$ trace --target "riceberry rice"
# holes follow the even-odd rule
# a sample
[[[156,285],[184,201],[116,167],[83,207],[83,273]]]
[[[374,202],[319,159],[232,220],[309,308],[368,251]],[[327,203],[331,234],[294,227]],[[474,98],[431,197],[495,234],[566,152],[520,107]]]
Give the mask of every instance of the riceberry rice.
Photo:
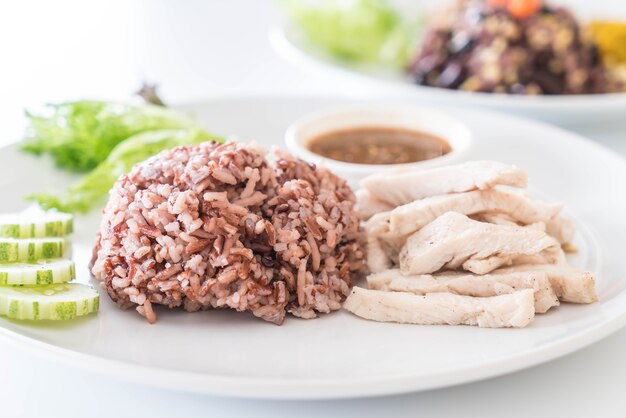
[[[133,307],[151,323],[157,321],[153,305],[162,305],[172,308],[182,307],[190,312],[215,308],[230,308],[240,311],[247,311],[267,321],[282,324],[286,311],[303,318],[310,318],[339,309],[350,289],[353,278],[363,270],[363,253],[358,218],[354,211],[355,197],[346,182],[326,170],[296,159],[281,151],[275,151],[271,163],[261,149],[231,142],[224,144],[210,142],[166,151],[135,166],[129,174],[121,177],[112,189],[104,211],[92,262],[92,272],[113,300],[122,308]]]

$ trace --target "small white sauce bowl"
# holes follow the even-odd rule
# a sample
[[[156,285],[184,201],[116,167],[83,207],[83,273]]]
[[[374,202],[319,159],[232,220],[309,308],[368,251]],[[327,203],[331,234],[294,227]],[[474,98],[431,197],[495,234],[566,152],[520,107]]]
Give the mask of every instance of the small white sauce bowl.
[[[419,106],[405,105],[360,105],[337,107],[323,110],[301,118],[289,126],[285,134],[285,139],[288,150],[297,157],[325,168],[346,179],[352,186],[356,186],[361,179],[371,174],[387,169],[407,168],[412,169],[429,168],[459,162],[471,145],[471,134],[469,128],[461,122],[443,113]],[[400,164],[363,164],[343,162],[324,157],[309,150],[308,146],[311,141],[323,135],[340,130],[348,130],[356,128],[385,128],[411,130],[435,135],[448,142],[452,151],[442,156],[412,163]]]

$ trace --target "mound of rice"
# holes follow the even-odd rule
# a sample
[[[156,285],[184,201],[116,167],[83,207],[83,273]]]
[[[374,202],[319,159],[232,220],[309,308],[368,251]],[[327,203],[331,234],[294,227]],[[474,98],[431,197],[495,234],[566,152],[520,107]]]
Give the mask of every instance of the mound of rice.
[[[195,311],[216,308],[230,308],[240,311],[248,311],[267,321],[282,324],[287,311],[298,317],[310,318],[339,309],[351,286],[351,279],[363,270],[363,255],[358,218],[354,211],[354,195],[346,182],[329,172],[276,150],[270,163],[262,150],[246,145],[210,142],[163,152],[135,166],[129,174],[121,177],[112,189],[104,211],[92,262],[92,272],[115,302],[124,309],[132,306],[151,323],[156,320],[153,304]]]

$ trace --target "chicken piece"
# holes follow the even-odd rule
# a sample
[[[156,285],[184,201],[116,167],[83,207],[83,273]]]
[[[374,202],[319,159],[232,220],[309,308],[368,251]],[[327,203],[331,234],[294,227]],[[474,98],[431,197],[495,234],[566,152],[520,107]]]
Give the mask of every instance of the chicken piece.
[[[401,249],[409,235],[401,236],[397,236],[389,231],[389,211],[376,214],[369,219],[365,224],[365,229],[368,245],[368,267],[371,272],[379,272],[384,270],[399,262],[398,255]]]
[[[549,235],[554,237],[562,244],[570,244],[573,240],[576,230],[574,223],[569,219],[558,216],[546,222],[546,231]]]
[[[392,269],[376,274],[372,274],[367,277],[368,288],[376,290],[409,292],[420,295],[437,292],[446,292],[465,296],[488,297],[511,293],[523,289],[534,289],[535,311],[539,313],[544,313],[552,307],[559,305],[559,301],[549,281],[547,274],[541,271],[506,273],[502,274],[476,275],[458,274],[458,272],[447,272],[443,274],[431,275],[421,275],[403,276],[398,269]]]
[[[474,273],[478,275],[482,275],[486,274],[503,266],[507,266],[512,264],[514,256],[508,256],[494,255],[484,259],[469,259],[462,264],[462,269]]]
[[[478,189],[482,190],[491,188],[496,185],[504,185],[522,188],[527,186],[527,173],[513,165],[490,161],[475,161],[457,165],[447,166],[425,170],[395,171],[386,171],[369,176],[363,179],[360,184],[363,188],[368,190],[372,196],[389,204],[394,207],[412,202],[418,199],[452,193],[469,191]]]
[[[474,215],[470,216],[471,219],[482,222],[490,223],[498,225],[519,225],[516,221],[509,216],[503,214],[497,213],[481,213]]]
[[[531,224],[525,225],[524,224],[514,220],[514,219],[507,215],[502,213],[491,213],[487,212],[474,215],[470,215],[469,218],[477,221],[499,225],[525,226],[529,228],[532,228],[546,232],[547,227],[545,222],[536,222]]]
[[[537,265],[550,264],[567,263],[566,256],[562,249],[558,249],[554,251],[544,251],[540,253],[532,255],[523,255],[515,258],[511,261],[510,265],[526,265],[524,264]]]
[[[530,199],[518,193],[496,189],[491,189],[436,196],[422,199],[397,207],[391,211],[390,220],[390,231],[399,234],[409,234],[417,231],[446,212],[452,211],[467,215],[472,215],[487,212],[494,212],[505,215],[524,225],[528,225],[538,222],[547,222],[558,214],[562,208],[562,204],[550,204]]]
[[[384,270],[385,266],[399,264],[399,254],[406,241],[411,234],[398,234],[390,231],[389,222],[390,212],[381,212],[370,219],[366,225],[368,236],[372,240],[371,245],[373,249],[372,256],[372,266],[377,266],[370,272],[379,272]],[[557,262],[565,255],[561,252],[555,253],[551,251],[531,256],[494,256],[484,259],[468,260],[463,268],[477,274],[485,274],[497,268],[514,264],[540,264]],[[479,220],[483,222],[490,220],[497,222],[496,224],[518,226],[515,222],[509,221],[505,215],[493,215],[485,213],[478,216]],[[526,226],[526,228],[545,231],[545,225],[542,221]],[[388,260],[384,264],[378,260]],[[371,237],[378,238],[374,241]]]
[[[383,271],[393,266],[393,262],[390,256],[391,251],[385,247],[380,237],[384,233],[388,232],[388,216],[389,212],[384,212],[372,216],[366,223],[365,229],[367,238],[367,265],[370,272],[375,273]]]
[[[552,218],[545,223],[544,228],[547,234],[555,238],[565,247],[569,247],[574,237],[576,230],[574,223],[569,219],[559,215]],[[499,213],[481,213],[476,215],[470,216],[472,219],[485,222],[502,225],[518,225],[520,224],[506,215]],[[540,223],[534,224],[539,226]]]
[[[362,318],[382,322],[393,322],[426,325],[446,324],[451,325],[477,325],[481,327],[491,328],[514,327],[519,328],[527,326],[533,320],[535,315],[533,290],[527,289],[504,295],[489,297],[478,297],[462,296],[449,293],[430,293],[422,296],[403,292],[388,292],[354,287],[343,305],[345,309]]]
[[[355,193],[357,201],[356,203],[355,210],[360,219],[367,220],[374,215],[381,212],[385,212],[394,208],[391,205],[372,196],[368,189],[360,188]]]
[[[567,264],[562,263],[558,264],[530,265],[519,265],[497,270],[492,274],[505,274],[521,272],[542,271],[546,273],[555,292],[560,301],[566,302],[586,304],[596,302],[598,299],[595,288],[596,278],[592,272],[581,270]]]
[[[566,257],[563,250],[561,248],[554,250],[548,250],[532,255],[506,256],[495,255],[484,259],[471,259],[462,264],[463,269],[479,275],[488,273],[503,266],[518,265],[528,264],[533,265],[554,264],[566,262]],[[530,228],[543,225],[542,222],[525,227]],[[535,228],[542,231],[546,228]]]
[[[437,271],[444,267],[448,269],[456,269],[462,266],[467,260],[482,260],[493,256],[506,257],[513,257],[537,254],[543,251],[558,251],[560,244],[553,238],[548,236],[545,232],[526,227],[503,225],[495,225],[471,220],[467,216],[454,212],[447,212],[408,238],[399,255],[399,263],[403,274],[425,274]]]

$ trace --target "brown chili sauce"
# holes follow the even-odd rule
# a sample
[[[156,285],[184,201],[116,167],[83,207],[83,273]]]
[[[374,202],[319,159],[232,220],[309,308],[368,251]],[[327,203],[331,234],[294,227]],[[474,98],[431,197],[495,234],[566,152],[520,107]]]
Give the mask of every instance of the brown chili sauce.
[[[312,152],[327,158],[344,162],[362,164],[397,164],[417,162],[434,158],[447,154],[452,150],[449,144],[443,139],[434,135],[418,131],[383,127],[362,127],[335,131],[321,135],[311,140],[308,144],[308,149]]]

